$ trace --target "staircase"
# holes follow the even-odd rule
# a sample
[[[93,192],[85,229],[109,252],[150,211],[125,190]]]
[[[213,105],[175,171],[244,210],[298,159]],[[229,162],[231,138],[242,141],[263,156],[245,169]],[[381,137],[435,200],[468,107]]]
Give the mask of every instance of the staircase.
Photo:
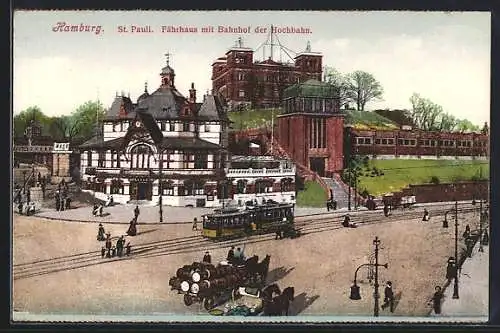
[[[333,199],[337,201],[337,207],[338,209],[343,208],[347,208],[348,206],[348,193],[345,189],[345,187],[340,184],[339,181],[334,178],[328,178],[324,177],[323,180],[332,191],[333,193]]]

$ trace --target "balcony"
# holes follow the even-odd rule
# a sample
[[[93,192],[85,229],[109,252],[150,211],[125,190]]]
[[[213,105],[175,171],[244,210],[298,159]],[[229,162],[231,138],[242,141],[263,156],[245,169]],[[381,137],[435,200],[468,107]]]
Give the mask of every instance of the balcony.
[[[226,173],[227,177],[239,177],[248,176],[252,177],[274,176],[295,175],[296,171],[295,167],[291,168],[277,168],[269,169],[265,168],[255,169],[249,168],[251,169],[226,169]]]

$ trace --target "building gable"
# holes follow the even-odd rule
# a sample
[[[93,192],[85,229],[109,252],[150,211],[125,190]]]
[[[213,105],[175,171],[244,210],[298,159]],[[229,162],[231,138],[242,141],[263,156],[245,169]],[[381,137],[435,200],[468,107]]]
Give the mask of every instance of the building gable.
[[[132,122],[131,126],[128,129],[123,141],[122,146],[122,150],[126,148],[128,149],[132,146],[139,142],[143,142],[144,143],[152,146],[156,146],[162,142],[163,136],[155,120],[149,113],[145,112],[137,112],[136,116]]]

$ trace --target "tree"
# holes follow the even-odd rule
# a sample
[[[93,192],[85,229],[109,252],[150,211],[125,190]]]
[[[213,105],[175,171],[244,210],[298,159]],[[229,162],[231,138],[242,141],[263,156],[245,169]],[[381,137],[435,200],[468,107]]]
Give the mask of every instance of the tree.
[[[101,122],[105,114],[102,103],[99,101],[88,101],[78,107],[71,115],[71,120],[70,124],[74,125],[72,132],[76,137],[83,138],[90,138],[95,134],[95,130],[97,125],[97,121]]]
[[[17,115],[14,116],[13,123],[13,131],[15,137],[20,137],[24,135],[26,129],[29,125],[32,120],[37,122],[41,124],[42,130],[42,134],[49,134],[48,131],[51,122],[51,118],[46,116],[41,110],[38,106],[32,106],[22,111]]]
[[[359,70],[354,72],[347,75],[348,94],[349,100],[353,101],[356,105],[358,110],[364,111],[366,103],[378,99],[382,99],[383,89],[380,83],[376,80],[372,74]]]
[[[454,117],[454,116],[447,113],[443,113],[441,116],[440,123],[438,130],[441,131],[446,131],[450,132],[454,131],[457,125],[458,121],[458,119]]]
[[[475,125],[470,121],[466,119],[462,119],[457,121],[456,130],[460,132],[479,132],[480,130],[479,126]]]
[[[347,76],[341,73],[334,68],[326,66],[324,70],[325,82],[332,84],[332,85],[338,89],[340,107],[342,108],[349,103],[350,99],[349,86],[349,82]]]
[[[439,130],[440,128],[443,111],[441,106],[434,103],[430,100],[422,97],[419,94],[415,93],[411,96],[410,101],[412,105],[412,109],[410,111],[410,116],[412,119],[414,124],[420,129],[428,131]]]
[[[54,139],[59,140],[67,141],[71,142],[76,135],[79,129],[79,120],[74,117],[68,116],[63,116],[59,117],[54,117],[50,127],[50,131],[51,135]]]

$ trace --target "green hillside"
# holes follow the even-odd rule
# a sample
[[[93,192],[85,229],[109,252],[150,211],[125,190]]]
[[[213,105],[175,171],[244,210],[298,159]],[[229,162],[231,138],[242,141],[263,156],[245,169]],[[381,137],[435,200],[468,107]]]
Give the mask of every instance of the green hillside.
[[[232,127],[235,130],[259,127],[267,125],[270,126],[273,112],[274,112],[275,122],[277,115],[281,114],[281,108],[274,109],[253,109],[229,113],[229,119],[233,122]],[[390,120],[373,112],[369,111],[341,110],[346,113],[345,123],[360,129],[369,128],[397,128],[396,124]]]
[[[417,184],[432,183],[431,178],[442,183],[462,181],[477,179],[489,179],[489,161],[483,161],[436,160],[408,160],[396,159],[394,160],[373,160],[369,161],[368,166],[363,168],[358,187],[360,192],[365,190],[372,195],[379,195],[390,192],[397,191],[411,184]],[[379,174],[383,173],[383,175],[373,176],[373,168],[375,167]]]

